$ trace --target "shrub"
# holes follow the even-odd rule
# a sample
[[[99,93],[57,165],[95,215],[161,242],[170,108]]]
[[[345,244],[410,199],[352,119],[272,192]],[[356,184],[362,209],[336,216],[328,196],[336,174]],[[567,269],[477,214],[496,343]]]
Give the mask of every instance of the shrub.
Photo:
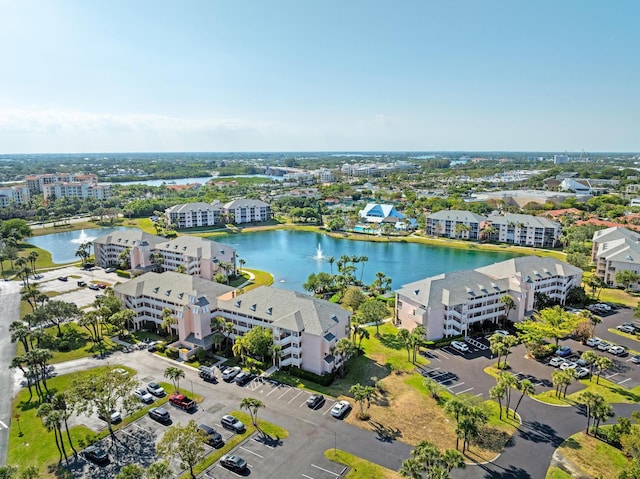
[[[199,348],[196,352],[195,357],[199,362],[203,362],[206,359],[207,353],[203,348]]]
[[[116,271],[117,276],[126,278],[130,278],[131,276],[131,275],[128,271],[124,271],[119,269]]]
[[[329,373],[322,375],[318,375],[308,371],[293,366],[289,369],[289,373],[293,376],[303,379],[307,379],[316,383],[323,386],[327,386],[331,385],[334,379],[334,374]]]
[[[69,341],[65,340],[62,340],[58,342],[57,346],[57,350],[60,352],[66,352],[71,351],[71,345]]]
[[[167,347],[166,350],[166,356],[171,359],[177,359],[179,356],[179,352],[177,348],[173,347]]]

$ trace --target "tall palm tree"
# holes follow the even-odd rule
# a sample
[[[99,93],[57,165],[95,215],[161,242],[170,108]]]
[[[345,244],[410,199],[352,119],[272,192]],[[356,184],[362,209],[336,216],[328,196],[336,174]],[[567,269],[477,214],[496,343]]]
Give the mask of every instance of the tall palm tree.
[[[361,282],[362,282],[365,264],[369,260],[368,256],[364,255],[360,256],[358,261],[362,264],[361,270],[360,281]]]
[[[36,415],[40,417],[44,426],[48,432],[54,432],[54,435],[57,448],[59,452],[59,464],[61,463],[64,455],[65,462],[68,459],[61,431],[61,416],[59,411],[56,411],[50,403],[43,403],[38,409]]]
[[[280,361],[282,354],[282,346],[279,344],[274,343],[271,348],[271,353],[273,361],[273,366],[277,367],[278,370],[280,367]]]
[[[36,269],[35,264],[40,254],[36,251],[33,251],[29,252],[28,257],[27,257],[31,265],[32,274],[36,277]]]
[[[403,477],[411,479],[422,479],[425,471],[425,466],[419,461],[413,458],[410,458],[403,461],[401,467],[398,472]]]
[[[165,369],[164,373],[164,377],[170,379],[174,386],[176,392],[179,392],[179,383],[181,379],[185,377],[185,373],[182,369],[172,366]]]
[[[333,275],[332,269],[335,261],[335,257],[333,256],[329,256],[328,260],[327,260],[330,265],[330,274]]]
[[[162,318],[161,327],[166,329],[169,335],[173,337],[173,332],[172,328],[177,322],[172,310],[169,308],[163,308],[162,313]]]
[[[242,409],[247,409],[251,417],[252,423],[257,429],[261,431],[258,425],[258,413],[259,409],[266,407],[264,403],[258,399],[248,397],[241,400],[240,407]]]
[[[73,410],[72,404],[69,401],[68,395],[65,391],[54,395],[51,401],[53,408],[60,413],[60,417],[64,425],[66,432],[67,438],[70,446],[73,451],[75,458],[78,454],[73,444],[69,429],[68,422],[69,417],[71,417]]]
[[[520,391],[521,395],[514,409],[514,417],[516,416],[517,410],[522,400],[525,396],[529,396],[534,395],[536,390],[534,385],[529,379],[524,379],[518,382],[517,389]]]

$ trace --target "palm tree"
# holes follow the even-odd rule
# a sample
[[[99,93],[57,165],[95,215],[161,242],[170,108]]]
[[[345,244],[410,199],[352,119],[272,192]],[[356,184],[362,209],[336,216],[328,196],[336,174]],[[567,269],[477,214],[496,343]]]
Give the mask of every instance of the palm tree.
[[[403,461],[401,467],[398,472],[403,477],[411,479],[423,479],[423,474],[426,470],[425,466],[419,461],[413,458],[410,458]]]
[[[358,258],[358,263],[359,261],[362,265],[361,269],[360,282],[362,282],[365,264],[369,260],[368,256],[364,255],[363,255]]]
[[[349,339],[345,337],[340,339],[335,346],[335,354],[341,358],[340,367],[340,376],[344,378],[344,371],[345,365],[348,360],[354,351],[354,347]]]
[[[333,256],[329,256],[328,261],[328,262],[330,265],[330,271],[331,275],[333,275],[332,270],[333,265],[335,261],[335,257]]]
[[[593,370],[595,364],[598,357],[598,356],[595,352],[591,351],[584,351],[581,356],[580,359],[585,362],[587,366],[588,366],[590,371],[589,380],[590,381],[592,380]]]
[[[245,350],[242,337],[238,336],[235,340],[232,347],[232,352],[235,357],[239,357],[241,361],[241,363],[244,359],[244,354]]]
[[[31,264],[32,273],[35,277],[36,275],[36,269],[35,264],[40,254],[36,251],[31,251],[28,255],[28,259]]]
[[[242,269],[245,264],[246,264],[246,261],[244,259],[240,258],[238,262],[240,266],[240,274],[242,273]]]
[[[223,334],[224,332],[226,339],[227,337],[227,347],[228,349],[228,344],[231,340],[231,335],[233,332],[234,326],[232,322],[225,322],[223,326]]]
[[[504,384],[499,383],[490,389],[490,398],[498,400],[499,408],[499,419],[502,420],[502,412],[503,410],[502,405],[502,401],[505,397],[507,392]],[[464,451],[464,444],[463,446],[463,453]]]
[[[592,417],[592,411],[601,404],[605,402],[605,398],[599,394],[589,391],[585,391],[580,394],[579,399],[580,402],[585,405],[586,409],[587,423],[586,430],[586,434],[589,435],[589,430],[590,422]]]
[[[412,345],[410,339],[410,333],[407,329],[401,328],[400,328],[397,333],[398,338],[406,348],[407,350],[407,356],[408,354],[407,360],[410,361],[410,352]]]
[[[36,415],[40,417],[44,426],[48,432],[54,432],[54,435],[57,448],[59,452],[59,464],[62,462],[63,454],[66,461],[68,459],[62,438],[61,427],[61,416],[59,411],[54,410],[53,406],[49,403],[44,403],[38,407]]]
[[[273,361],[273,366],[278,368],[277,369],[281,368],[280,367],[280,361],[282,354],[282,346],[279,344],[274,343],[271,348],[271,353]]]
[[[258,425],[258,413],[259,409],[266,407],[264,403],[258,399],[248,397],[243,399],[240,404],[240,409],[247,409],[251,417],[252,423],[257,429],[261,431]]]
[[[164,377],[170,379],[173,383],[176,392],[179,392],[179,383],[181,379],[185,377],[185,372],[181,369],[177,367],[172,366],[165,369],[164,373]]]
[[[520,391],[521,395],[518,401],[514,410],[514,417],[516,416],[517,410],[522,400],[526,396],[530,396],[535,394],[535,387],[531,381],[527,379],[522,379],[524,380],[519,381],[516,388]]]
[[[68,441],[70,446],[73,451],[75,458],[78,454],[73,444],[69,429],[68,422],[69,417],[71,417],[73,410],[68,400],[68,395],[65,391],[54,395],[51,401],[53,408],[60,413],[60,418],[64,424]],[[62,436],[60,433],[61,439],[62,441]]]
[[[609,404],[603,401],[594,406],[591,411],[592,416],[594,419],[595,437],[598,437],[598,429],[601,421],[606,422],[607,419],[614,416],[614,412],[613,407]]]
[[[597,377],[596,384],[599,384],[599,380],[602,372],[611,368],[614,366],[614,362],[608,358],[603,356],[599,356],[595,361],[596,368],[598,368],[596,372]]]
[[[365,413],[365,409],[364,407],[366,402],[366,409],[368,410],[370,403],[371,399],[375,393],[375,388],[368,386],[363,386],[359,383],[352,386],[349,391],[353,395],[354,399],[358,404],[360,409],[360,413],[359,417],[362,421],[368,419],[368,414]]]
[[[515,306],[515,302],[512,296],[506,294],[501,297],[499,301],[503,305],[504,309],[504,320],[503,327],[508,319],[508,317],[510,312]]]
[[[162,313],[162,320],[161,327],[166,329],[169,335],[173,336],[172,326],[178,323],[173,314],[172,310],[169,308],[163,308]]]

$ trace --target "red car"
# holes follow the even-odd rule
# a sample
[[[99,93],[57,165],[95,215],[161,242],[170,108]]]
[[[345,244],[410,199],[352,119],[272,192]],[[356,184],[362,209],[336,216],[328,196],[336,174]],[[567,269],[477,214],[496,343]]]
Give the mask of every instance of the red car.
[[[106,288],[106,284],[104,283],[98,283],[98,287],[101,289],[105,289]]]

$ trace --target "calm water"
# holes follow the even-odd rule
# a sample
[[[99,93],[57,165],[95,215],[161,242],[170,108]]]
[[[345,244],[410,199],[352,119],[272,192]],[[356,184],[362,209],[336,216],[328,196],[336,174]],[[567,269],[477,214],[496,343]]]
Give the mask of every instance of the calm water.
[[[455,270],[475,268],[518,256],[513,253],[468,251],[410,243],[381,243],[336,239],[317,233],[294,231],[277,230],[265,232],[219,236],[210,239],[231,245],[236,248],[239,257],[246,261],[245,267],[268,271],[275,276],[275,286],[298,291],[303,291],[302,285],[311,273],[331,272],[331,266],[327,260],[330,255],[337,260],[342,255],[368,256],[368,260],[364,266],[363,282],[370,283],[375,279],[375,273],[380,271],[393,279],[393,288],[398,288],[402,285],[425,277]],[[316,259],[319,244],[322,250],[323,260]],[[357,278],[361,275],[362,262],[357,267]],[[333,273],[337,273],[337,265],[333,263]]]
[[[75,254],[78,248],[81,244],[114,231],[132,229],[125,227],[115,227],[111,228],[94,228],[57,233],[29,238],[28,243],[48,251],[52,254],[53,263],[60,264],[72,262],[80,260]],[[93,248],[91,252],[93,255]]]
[[[212,180],[222,180],[230,178],[243,178],[256,177],[268,179],[275,179],[282,180],[282,177],[254,174],[256,175],[237,175],[231,176],[209,177],[197,177],[174,179],[167,179],[145,180],[113,183],[115,185],[132,185],[137,184],[157,187],[163,184],[171,185],[183,185],[197,183],[203,185]]]

